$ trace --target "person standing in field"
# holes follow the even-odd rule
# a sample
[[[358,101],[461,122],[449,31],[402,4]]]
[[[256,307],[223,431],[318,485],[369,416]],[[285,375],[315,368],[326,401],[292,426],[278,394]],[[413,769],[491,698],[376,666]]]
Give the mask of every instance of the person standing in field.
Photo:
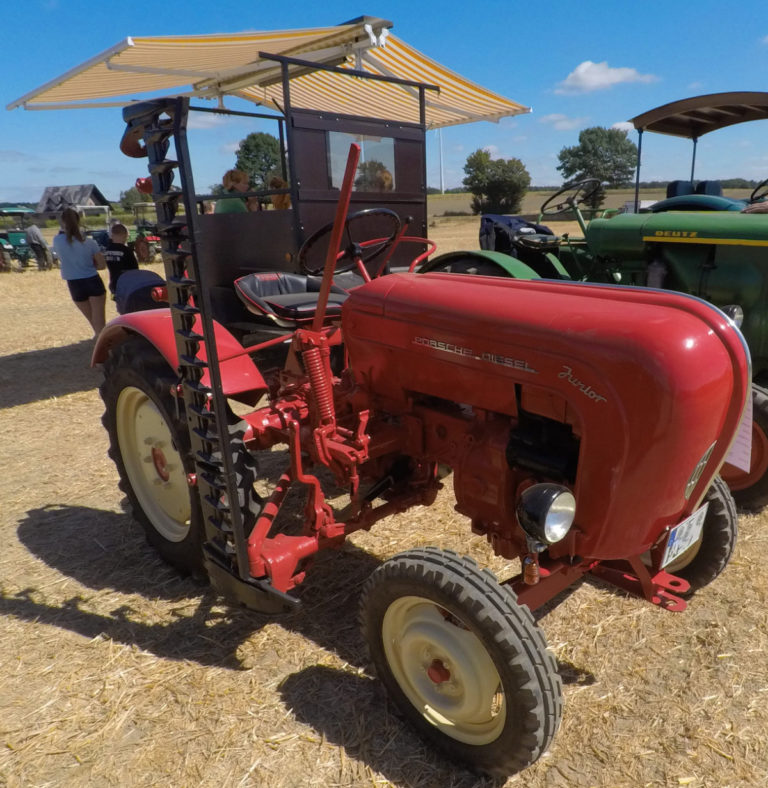
[[[128,270],[138,269],[138,263],[133,250],[127,246],[128,230],[122,223],[114,223],[110,230],[110,242],[103,253],[109,273],[109,291],[114,297],[117,282],[122,273]]]
[[[26,229],[26,240],[35,255],[39,270],[45,270],[52,267],[52,263],[48,246],[42,233],[37,225],[33,224]]]
[[[53,247],[59,258],[62,279],[66,281],[73,301],[88,321],[96,337],[105,326],[105,314],[106,292],[103,282],[97,271],[106,269],[106,263],[98,245],[94,239],[86,237],[80,226],[80,216],[73,208],[65,208],[60,218],[61,232],[53,239]]]

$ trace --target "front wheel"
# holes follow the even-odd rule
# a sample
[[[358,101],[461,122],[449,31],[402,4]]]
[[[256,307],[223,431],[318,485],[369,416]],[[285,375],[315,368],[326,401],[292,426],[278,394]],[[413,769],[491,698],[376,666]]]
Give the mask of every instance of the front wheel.
[[[558,728],[562,711],[561,684],[554,660],[527,607],[519,606],[512,591],[499,585],[492,573],[480,570],[472,559],[432,548],[408,550],[383,564],[368,580],[361,599],[361,623],[377,673],[403,715],[423,736],[450,756],[491,775],[510,775],[535,762],[550,744]]]
[[[730,560],[736,543],[738,517],[733,497],[725,482],[716,475],[703,501],[709,504],[700,538],[670,564],[665,567],[666,571],[688,581],[691,589],[682,596],[689,596],[710,583],[719,576]]]

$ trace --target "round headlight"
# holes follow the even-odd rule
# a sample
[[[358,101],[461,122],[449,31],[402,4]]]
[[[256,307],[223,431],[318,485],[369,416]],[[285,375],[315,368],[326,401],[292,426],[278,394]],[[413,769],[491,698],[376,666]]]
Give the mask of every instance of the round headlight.
[[[554,543],[564,538],[573,524],[576,504],[575,496],[567,489],[556,496],[545,517],[544,526],[544,538],[549,543]]]
[[[737,304],[731,304],[721,307],[721,309],[736,327],[740,328],[743,322],[744,316],[743,310],[741,306]]]
[[[535,540],[549,544],[553,544],[563,539],[571,528],[575,517],[576,502],[571,490],[561,485],[546,483],[540,483],[527,488],[521,495],[517,508],[517,517],[524,531]]]

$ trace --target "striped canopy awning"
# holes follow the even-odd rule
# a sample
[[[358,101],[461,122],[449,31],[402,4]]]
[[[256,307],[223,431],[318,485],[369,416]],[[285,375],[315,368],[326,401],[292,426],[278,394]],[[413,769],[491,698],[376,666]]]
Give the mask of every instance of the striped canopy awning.
[[[219,100],[226,95],[238,96],[267,108],[282,111],[283,91],[280,64],[266,56],[275,55],[396,78],[440,88],[426,90],[426,128],[438,128],[482,120],[497,121],[503,117],[530,112],[529,108],[492,92],[451,71],[389,33],[390,21],[366,17],[333,27],[214,35],[129,38],[11,103],[6,108],[54,109],[125,105],[131,101],[159,95],[185,95]],[[315,71],[295,65],[290,67],[290,97],[293,107],[419,123],[418,87],[410,85],[356,78],[329,71]]]
[[[730,92],[704,95],[681,100],[666,104],[637,116],[630,121],[636,129],[692,139],[696,139],[710,132],[735,124],[768,118],[768,92]]]

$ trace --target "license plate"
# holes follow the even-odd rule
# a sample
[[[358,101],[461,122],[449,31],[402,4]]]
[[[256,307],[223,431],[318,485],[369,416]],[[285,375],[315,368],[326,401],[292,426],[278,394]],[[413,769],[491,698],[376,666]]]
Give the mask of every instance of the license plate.
[[[701,534],[708,507],[707,503],[671,530],[667,542],[661,566],[664,567],[671,563],[698,541]]]

